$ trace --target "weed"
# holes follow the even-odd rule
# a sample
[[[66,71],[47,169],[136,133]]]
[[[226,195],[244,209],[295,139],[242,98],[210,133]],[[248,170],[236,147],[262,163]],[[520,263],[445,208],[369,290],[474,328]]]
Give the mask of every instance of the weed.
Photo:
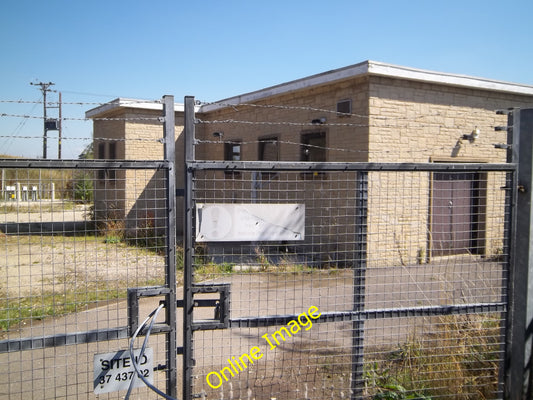
[[[29,320],[41,320],[47,317],[55,317],[84,310],[89,305],[98,301],[107,300],[111,300],[126,297],[126,288],[116,291],[104,291],[95,286],[91,288],[73,290],[68,288],[64,291],[50,290],[38,295],[19,298],[9,298],[2,294],[0,300],[0,331],[6,331],[11,328],[20,326],[24,324]]]
[[[433,332],[421,335],[413,335],[404,343],[395,348],[376,352],[376,357],[366,365],[365,375],[369,392],[373,399],[427,399],[436,397],[453,395],[456,399],[488,399],[497,391],[498,379],[500,329],[498,316],[485,315],[441,316],[433,326]]]

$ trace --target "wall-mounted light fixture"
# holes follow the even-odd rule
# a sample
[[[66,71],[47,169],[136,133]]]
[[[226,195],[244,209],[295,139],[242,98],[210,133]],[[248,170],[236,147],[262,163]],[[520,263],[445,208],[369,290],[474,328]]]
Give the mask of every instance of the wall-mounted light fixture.
[[[478,137],[479,139],[480,133],[481,133],[479,128],[477,127],[475,127],[473,131],[469,134],[466,134],[462,136],[462,139],[467,140],[471,143],[473,143]]]
[[[326,123],[326,118],[324,117],[320,117],[322,118],[314,119],[310,122],[313,124],[322,124]]]
[[[217,132],[219,131],[215,132],[212,133],[213,137],[220,139],[222,139],[223,135],[224,136],[223,132]]]

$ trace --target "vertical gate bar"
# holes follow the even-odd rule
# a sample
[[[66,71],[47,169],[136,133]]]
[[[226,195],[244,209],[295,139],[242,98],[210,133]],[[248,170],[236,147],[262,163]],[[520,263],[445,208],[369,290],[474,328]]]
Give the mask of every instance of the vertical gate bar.
[[[192,325],[193,311],[192,304],[193,296],[192,292],[193,276],[192,272],[193,250],[193,172],[187,163],[194,161],[195,112],[194,108],[195,102],[194,97],[185,96],[184,123],[184,151],[185,173],[184,212],[184,276],[183,314],[183,400],[187,400],[192,399],[192,370],[194,363],[192,351]]]
[[[367,257],[367,217],[368,195],[368,172],[358,172],[356,185],[355,202],[356,211],[355,226],[355,251],[353,288],[353,310],[357,318],[352,323],[352,365],[351,388],[351,399],[353,400],[361,398],[363,394],[364,382],[363,383],[364,373],[364,321],[361,316],[364,310]]]
[[[502,280],[505,284],[502,290],[502,302],[507,305],[507,311],[505,324],[501,328],[501,334],[504,339],[502,346],[502,354],[504,354],[504,360],[500,364],[498,380],[499,382],[498,388],[500,393],[503,393],[505,399],[509,394],[507,380],[511,364],[511,335],[513,323],[512,296],[512,282],[511,280],[514,275],[513,269],[515,257],[514,246],[515,239],[516,211],[517,177],[517,170],[506,173],[505,189],[504,222],[503,249],[503,254],[508,256],[504,268],[502,268]],[[507,140],[506,163],[518,163],[519,130],[513,130],[514,110],[509,110],[507,117]]]
[[[169,288],[169,292],[166,296],[166,320],[170,326],[170,330],[166,335],[167,371],[166,388],[167,394],[173,397],[177,396],[177,341],[176,332],[177,330],[176,285],[176,196],[175,157],[175,121],[174,100],[173,96],[165,95],[163,99],[164,129],[164,154],[165,160],[168,164],[166,171],[166,189],[167,213],[166,257],[165,285]]]
[[[517,192],[517,213],[514,237],[514,253],[515,257],[511,280],[511,297],[510,306],[512,314],[510,361],[508,374],[507,387],[508,398],[514,400],[525,398],[531,398],[533,390],[531,383],[532,376],[531,353],[533,326],[533,270],[533,246],[531,246],[533,239],[533,178],[533,109],[518,109],[514,111],[513,134],[518,144],[518,184],[520,188]]]

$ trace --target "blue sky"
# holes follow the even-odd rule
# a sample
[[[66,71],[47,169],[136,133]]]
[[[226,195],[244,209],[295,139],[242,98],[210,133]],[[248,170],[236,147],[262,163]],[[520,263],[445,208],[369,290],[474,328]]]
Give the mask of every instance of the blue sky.
[[[64,102],[105,102],[117,97],[158,99],[167,94],[173,95],[179,103],[186,94],[203,101],[214,101],[363,61],[367,59],[417,68],[482,77],[533,85],[533,0],[517,0],[506,3],[492,0],[400,1],[341,0],[197,1],[164,0],[146,1],[11,0],[2,2],[0,17],[0,114],[9,114],[0,118],[0,153],[31,157],[42,156],[42,121],[36,118],[19,118],[10,115],[42,116],[42,105],[7,103],[12,100],[37,101],[41,99],[40,91],[28,83],[39,81],[55,83],[54,89],[62,92]],[[68,120],[64,122],[64,157],[75,158],[90,141],[67,138],[89,138],[92,132],[92,122]],[[67,118],[83,118],[85,112],[93,105],[64,105],[63,116]],[[49,132],[49,158],[56,157],[56,132]],[[16,136],[35,136],[37,139],[23,139]]]

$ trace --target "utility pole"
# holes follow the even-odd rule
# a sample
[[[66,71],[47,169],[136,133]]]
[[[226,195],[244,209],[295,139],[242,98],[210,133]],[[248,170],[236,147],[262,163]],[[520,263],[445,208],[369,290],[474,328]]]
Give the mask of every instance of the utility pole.
[[[59,106],[58,125],[58,159],[62,159],[62,96],[60,91],[59,94],[59,101],[58,108]]]
[[[37,83],[30,83],[30,85],[39,86],[42,92],[43,96],[43,159],[47,159],[47,132],[49,127],[47,123],[47,102],[46,100],[47,92],[51,92],[50,86],[55,84],[51,82],[46,83],[42,82]]]

